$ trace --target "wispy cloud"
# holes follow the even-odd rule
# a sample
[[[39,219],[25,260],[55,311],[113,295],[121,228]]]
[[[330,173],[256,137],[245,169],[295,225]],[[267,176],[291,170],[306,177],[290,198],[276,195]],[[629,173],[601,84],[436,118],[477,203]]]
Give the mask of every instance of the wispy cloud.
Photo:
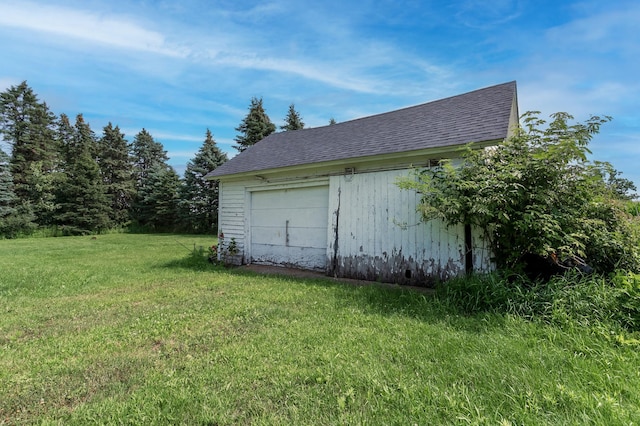
[[[640,3],[624,1],[607,5],[597,10],[590,10],[588,15],[579,18],[553,28],[548,31],[547,36],[556,48],[572,51],[578,53],[584,49],[592,54],[605,52],[627,55],[636,55],[640,53],[640,33],[637,28],[640,21]]]
[[[271,71],[295,75],[307,79],[327,84],[333,87],[345,89],[365,93],[378,93],[380,92],[378,83],[360,75],[354,77],[335,67],[329,67],[319,64],[311,64],[307,61],[301,61],[287,58],[269,57],[265,57],[254,54],[239,55],[237,54],[230,54],[226,55],[219,55],[214,58],[215,63],[241,68],[257,70]]]
[[[99,10],[78,9],[57,5],[45,5],[37,3],[9,1],[0,3],[0,26],[16,28],[51,36],[74,39],[78,44],[67,44],[67,48],[84,48],[89,53],[93,52],[96,44],[126,51],[151,53],[181,61],[168,68],[160,65],[151,65],[163,76],[176,79],[175,70],[188,66],[226,67],[259,72],[263,71],[288,75],[335,88],[366,94],[397,94],[402,87],[414,92],[409,86],[411,78],[407,78],[407,84],[397,84],[397,77],[408,70],[419,70],[427,79],[441,72],[438,65],[425,63],[424,59],[407,54],[391,44],[378,42],[373,34],[365,43],[359,34],[354,34],[337,24],[332,24],[329,16],[322,15],[305,18],[305,22],[312,22],[316,36],[327,40],[322,46],[301,46],[291,49],[273,48],[274,39],[280,36],[278,31],[270,28],[271,24],[261,26],[256,37],[248,37],[247,28],[232,22],[212,29],[209,33],[195,32],[181,24],[174,23],[161,31],[151,28],[137,18]],[[244,21],[262,19],[266,16],[283,18],[287,13],[286,4],[271,1],[248,10],[236,11],[216,10],[214,16],[231,15]],[[148,61],[132,61],[130,57],[123,55],[126,67],[149,74]],[[382,73],[373,73],[369,70],[392,70],[393,79]]]
[[[456,15],[457,19],[464,25],[476,29],[489,29],[496,26],[504,24],[519,17],[521,13],[520,1],[514,0],[494,0],[490,1],[482,0],[465,0],[458,6],[459,10]]]
[[[640,76],[640,4],[635,0],[618,0],[606,3],[596,0],[546,1],[539,4],[520,0],[454,0],[450,2],[390,1],[347,2],[340,0],[301,2],[293,0],[239,1],[217,0],[152,1],[114,0],[0,0],[0,55],[9,59],[0,66],[0,91],[26,79],[55,112],[83,113],[97,132],[108,120],[123,127],[129,141],[145,126],[175,157],[189,155],[204,139],[205,128],[210,128],[222,149],[232,150],[235,128],[246,113],[251,96],[263,96],[270,118],[279,126],[292,101],[309,126],[326,125],[330,117],[343,121],[423,102],[514,79],[518,81],[520,110],[537,109],[546,114],[565,110],[583,121],[590,114],[611,114],[615,121],[603,127],[602,139],[615,140],[610,151],[636,153],[637,138],[623,136],[639,133]]]
[[[150,52],[175,57],[184,57],[189,53],[186,49],[168,44],[164,35],[159,32],[144,28],[126,16],[106,15],[90,11],[26,2],[9,2],[0,3],[0,25],[72,38],[81,41],[101,44],[122,49]]]

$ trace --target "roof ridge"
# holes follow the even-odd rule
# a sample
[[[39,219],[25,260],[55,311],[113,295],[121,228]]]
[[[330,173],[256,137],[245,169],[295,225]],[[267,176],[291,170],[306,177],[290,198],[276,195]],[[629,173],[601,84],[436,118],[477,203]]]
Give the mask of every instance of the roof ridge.
[[[449,101],[461,97],[467,96],[479,92],[491,90],[503,86],[516,85],[516,79],[508,82],[497,84],[490,86],[472,90],[464,93],[450,96],[443,98],[432,100],[418,104],[406,106],[393,110],[369,115],[352,119],[342,122],[338,122],[334,124],[329,124],[316,127],[312,127],[298,130],[309,130],[345,124],[357,121],[401,112],[421,107],[435,103]],[[277,132],[281,134],[285,132]]]
[[[399,153],[434,148],[452,147],[473,142],[492,141],[506,139],[513,119],[517,119],[517,86],[515,80],[440,99],[330,125],[299,130],[273,133],[223,164],[208,174],[208,178],[294,166],[311,165],[325,162]],[[515,102],[516,106],[515,118],[513,108]]]

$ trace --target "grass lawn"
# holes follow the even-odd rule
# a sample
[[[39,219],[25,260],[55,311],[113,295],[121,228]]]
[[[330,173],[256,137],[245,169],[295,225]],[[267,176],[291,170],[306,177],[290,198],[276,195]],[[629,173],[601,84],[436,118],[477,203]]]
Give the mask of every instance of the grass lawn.
[[[11,240],[0,241],[0,424],[42,423],[47,424],[403,424],[637,424],[640,420],[640,352],[637,347],[616,345],[614,340],[583,329],[566,329],[495,314],[460,316],[433,297],[413,290],[339,284],[328,280],[260,276],[237,269],[222,269],[190,256],[186,247],[211,245],[212,239],[200,236],[111,234],[101,236]]]

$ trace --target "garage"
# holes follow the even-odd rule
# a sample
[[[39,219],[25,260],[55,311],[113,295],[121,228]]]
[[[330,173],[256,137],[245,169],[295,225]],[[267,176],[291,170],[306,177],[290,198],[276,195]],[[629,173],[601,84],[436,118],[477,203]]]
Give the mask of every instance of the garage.
[[[329,186],[316,186],[311,187],[256,191],[251,192],[250,226],[250,262],[254,263],[286,266],[325,271],[327,260],[328,207]]]

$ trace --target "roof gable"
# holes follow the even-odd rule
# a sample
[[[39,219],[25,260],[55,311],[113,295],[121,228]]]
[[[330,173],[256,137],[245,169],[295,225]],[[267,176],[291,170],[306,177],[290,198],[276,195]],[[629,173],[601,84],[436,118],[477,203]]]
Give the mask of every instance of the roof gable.
[[[415,151],[430,148],[447,147],[476,142],[503,140],[507,137],[511,123],[512,109],[516,101],[516,82],[514,81],[427,103],[327,126],[271,134],[212,171],[205,177],[213,178],[235,174],[334,161],[339,160]]]

